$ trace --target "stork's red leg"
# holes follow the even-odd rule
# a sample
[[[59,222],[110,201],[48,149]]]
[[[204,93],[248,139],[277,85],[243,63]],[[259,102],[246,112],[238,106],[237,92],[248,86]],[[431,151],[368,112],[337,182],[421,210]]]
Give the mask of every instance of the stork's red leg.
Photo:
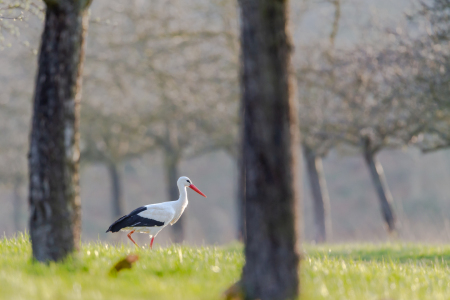
[[[132,239],[131,235],[136,231],[135,230],[131,231],[128,235],[127,233],[127,236],[135,245],[139,247],[136,242]]]
[[[149,247],[151,249],[152,249],[154,238],[155,237],[152,237]]]

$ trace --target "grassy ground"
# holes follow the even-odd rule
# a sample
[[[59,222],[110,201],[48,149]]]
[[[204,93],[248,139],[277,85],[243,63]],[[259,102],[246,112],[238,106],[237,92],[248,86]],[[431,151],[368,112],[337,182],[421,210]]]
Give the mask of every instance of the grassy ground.
[[[450,246],[435,246],[394,244],[392,245],[344,245],[329,247],[306,247],[306,253],[302,268],[303,278],[304,299],[372,299],[376,300],[399,299],[409,300],[420,299],[450,299]]]
[[[225,288],[238,279],[243,262],[242,250],[240,246],[191,248],[178,246],[150,251],[146,249],[137,250],[129,246],[114,247],[100,243],[82,245],[82,250],[78,255],[62,264],[45,265],[30,262],[30,245],[25,236],[19,236],[14,239],[0,239],[0,299],[87,299],[156,299],[161,300],[218,299]],[[376,300],[393,299],[411,300],[416,299],[450,299],[450,270],[447,261],[450,261],[450,246],[427,246],[395,244],[391,245],[344,245],[320,247],[306,246],[302,267],[302,300],[311,299],[372,299]],[[137,253],[141,258],[131,270],[124,270],[115,277],[108,276],[110,267],[129,253]]]

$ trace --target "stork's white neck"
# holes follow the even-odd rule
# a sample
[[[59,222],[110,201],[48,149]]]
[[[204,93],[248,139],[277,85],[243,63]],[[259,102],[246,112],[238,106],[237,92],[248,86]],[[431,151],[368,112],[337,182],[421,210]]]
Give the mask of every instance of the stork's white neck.
[[[183,186],[178,186],[179,192],[179,199],[176,201],[182,203],[186,203],[187,205],[188,200],[187,195],[186,186],[182,185]]]
[[[178,219],[184,211],[188,204],[188,201],[186,187],[184,184],[178,184],[179,193],[180,195],[178,200],[173,202],[174,208],[176,212],[175,215],[175,219]]]

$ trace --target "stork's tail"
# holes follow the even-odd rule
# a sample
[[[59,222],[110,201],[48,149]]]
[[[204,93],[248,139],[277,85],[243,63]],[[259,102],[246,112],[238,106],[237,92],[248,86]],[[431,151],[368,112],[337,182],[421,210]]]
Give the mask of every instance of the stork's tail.
[[[116,232],[121,231],[119,230],[123,228],[123,226],[121,226],[122,221],[123,221],[130,216],[128,215],[124,215],[126,216],[123,216],[117,220],[112,224],[110,226],[106,232]]]

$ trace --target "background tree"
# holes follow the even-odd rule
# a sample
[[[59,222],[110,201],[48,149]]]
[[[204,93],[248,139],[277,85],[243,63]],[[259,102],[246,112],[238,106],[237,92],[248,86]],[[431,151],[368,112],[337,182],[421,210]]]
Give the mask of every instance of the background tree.
[[[420,121],[427,123],[422,132],[414,141],[419,148],[426,152],[434,151],[450,147],[450,105],[448,100],[450,76],[450,52],[447,47],[450,39],[450,24],[447,20],[450,16],[450,1],[444,0],[435,0],[428,3],[422,2],[418,11],[410,16],[410,22],[419,29],[419,34],[408,32],[396,35],[398,43],[406,49],[401,55],[408,60],[415,68],[410,79],[414,84],[408,88],[416,94],[412,104],[424,106]]]
[[[13,52],[6,49],[2,51],[2,57],[8,62],[1,65],[1,83],[0,88],[1,92],[0,103],[0,129],[2,133],[0,139],[0,184],[11,192],[12,213],[8,212],[8,216],[13,217],[6,222],[13,224],[12,229],[16,232],[25,230],[27,215],[26,203],[27,193],[24,191],[28,185],[27,166],[27,156],[31,115],[31,104],[32,91],[28,81],[30,73],[34,73],[36,58],[32,44],[37,42],[36,31],[26,27],[36,20],[32,18],[28,19],[30,14],[25,8],[19,5],[24,2],[18,2],[15,9],[23,12],[25,22],[14,22],[18,26],[17,30],[22,30],[19,38],[11,41]],[[7,40],[6,35],[3,43]]]
[[[78,130],[79,114],[78,110],[81,97],[82,68],[84,49],[84,39],[87,28],[87,10],[91,1],[76,1],[60,0],[58,1],[47,1],[46,16],[39,57],[34,102],[29,161],[30,183],[29,191],[30,215],[30,233],[34,258],[39,261],[59,261],[78,248],[80,237],[80,207],[78,175],[79,149],[78,145],[79,135]]]
[[[299,286],[299,261],[296,210],[297,199],[296,180],[296,156],[293,148],[297,141],[297,113],[294,103],[294,87],[290,74],[291,39],[287,30],[288,22],[288,2],[240,0],[241,22],[242,71],[241,84],[242,88],[243,130],[243,165],[245,169],[245,202],[246,232],[245,249],[246,263],[243,270],[242,282],[246,299],[293,299],[298,296]]]
[[[382,166],[376,159],[376,154],[383,149],[400,147],[406,144],[423,129],[424,125],[420,118],[424,108],[412,104],[410,95],[405,88],[405,78],[410,70],[404,60],[400,59],[398,52],[389,48],[373,49],[373,47],[359,47],[348,52],[343,51],[337,60],[334,69],[337,79],[332,88],[340,109],[334,112],[335,118],[327,127],[344,143],[361,149],[375,187],[381,206],[382,214],[390,233],[396,230],[396,219],[393,209],[393,201]]]
[[[302,53],[310,53],[304,56],[296,64],[296,75],[299,88],[300,109],[299,110],[301,141],[313,203],[315,229],[315,242],[322,243],[326,241],[331,237],[332,227],[331,222],[330,201],[322,162],[322,158],[326,156],[336,142],[335,138],[327,133],[325,126],[328,119],[332,117],[334,109],[333,100],[330,94],[324,86],[332,85],[334,80],[333,63],[333,54],[341,16],[341,0],[333,0],[328,2],[333,5],[334,13],[328,38],[325,42],[321,41],[313,46],[311,44],[302,47]],[[328,70],[325,72],[315,72],[319,70]],[[313,48],[321,50],[313,50]]]
[[[27,181],[26,176],[27,171],[26,162],[27,136],[20,133],[28,131],[29,125],[29,113],[24,105],[24,100],[28,95],[15,89],[17,88],[16,83],[10,82],[11,90],[9,94],[9,101],[0,105],[0,131],[4,133],[0,137],[0,182],[12,189],[12,200],[14,228],[15,231],[24,231],[25,204],[23,192],[23,187]]]
[[[236,125],[230,122],[235,114],[237,103],[237,84],[236,77],[237,55],[235,19],[231,19],[234,6],[224,1],[215,1],[209,6],[200,5],[193,8],[181,2],[169,3],[162,1],[149,4],[138,1],[130,2],[115,2],[114,10],[120,10],[120,15],[111,11],[111,19],[114,24],[120,24],[112,35],[104,32],[110,28],[101,27],[93,30],[93,46],[109,49],[107,53],[96,51],[88,55],[88,59],[91,63],[87,71],[89,80],[87,88],[91,105],[99,111],[98,115],[111,116],[110,120],[124,120],[105,130],[129,127],[120,138],[128,147],[121,157],[129,152],[134,153],[132,144],[141,148],[140,153],[159,150],[164,158],[164,170],[168,201],[177,199],[179,195],[176,181],[180,175],[179,166],[182,160],[221,148],[231,149],[230,141],[235,138]],[[185,214],[173,227],[173,241],[183,242]],[[118,139],[118,132],[109,134],[111,142]],[[167,6],[177,7],[181,10],[175,14]],[[118,104],[113,108],[109,107],[110,98]],[[193,14],[201,14],[202,18],[191,19]],[[117,145],[112,145],[110,152],[119,150]],[[191,21],[191,26],[187,29],[183,24]],[[217,69],[223,70],[220,76],[214,73]],[[128,98],[127,104],[122,102],[122,98]],[[91,129],[86,127],[87,137]],[[105,99],[104,93],[112,97]],[[210,15],[211,11],[215,12],[214,16]],[[111,148],[105,145],[105,149]]]
[[[0,3],[0,49],[2,49],[6,46],[11,46],[11,37],[18,38],[20,34],[21,29],[17,21],[25,21],[25,23],[29,23],[32,16],[36,17],[39,19],[43,19],[43,15],[44,9],[41,1],[35,0],[2,0]],[[29,47],[30,43],[25,39],[20,41],[25,45]]]
[[[302,146],[307,174],[313,201],[315,233],[314,236],[317,243],[325,242],[331,237],[331,226],[330,203],[325,176],[323,168],[322,160],[338,142],[334,135],[329,133],[327,126],[336,108],[333,97],[321,84],[332,84],[333,79],[332,75],[322,72],[313,71],[313,69],[318,70],[316,66],[311,66],[305,65],[297,71],[297,78],[299,89],[300,107],[299,112]],[[323,56],[317,63],[325,63],[325,67],[328,63],[323,61]],[[314,62],[313,57],[309,62]],[[304,51],[308,52],[305,48]]]
[[[111,220],[113,221],[122,216],[128,213],[125,202],[123,198],[123,184],[121,166],[124,162],[134,157],[138,157],[152,149],[153,143],[151,139],[145,136],[145,128],[135,121],[129,119],[125,116],[114,113],[109,114],[85,101],[82,106],[81,112],[82,116],[81,131],[82,135],[81,144],[81,154],[82,160],[85,164],[92,163],[102,163],[107,169],[111,186]]]

